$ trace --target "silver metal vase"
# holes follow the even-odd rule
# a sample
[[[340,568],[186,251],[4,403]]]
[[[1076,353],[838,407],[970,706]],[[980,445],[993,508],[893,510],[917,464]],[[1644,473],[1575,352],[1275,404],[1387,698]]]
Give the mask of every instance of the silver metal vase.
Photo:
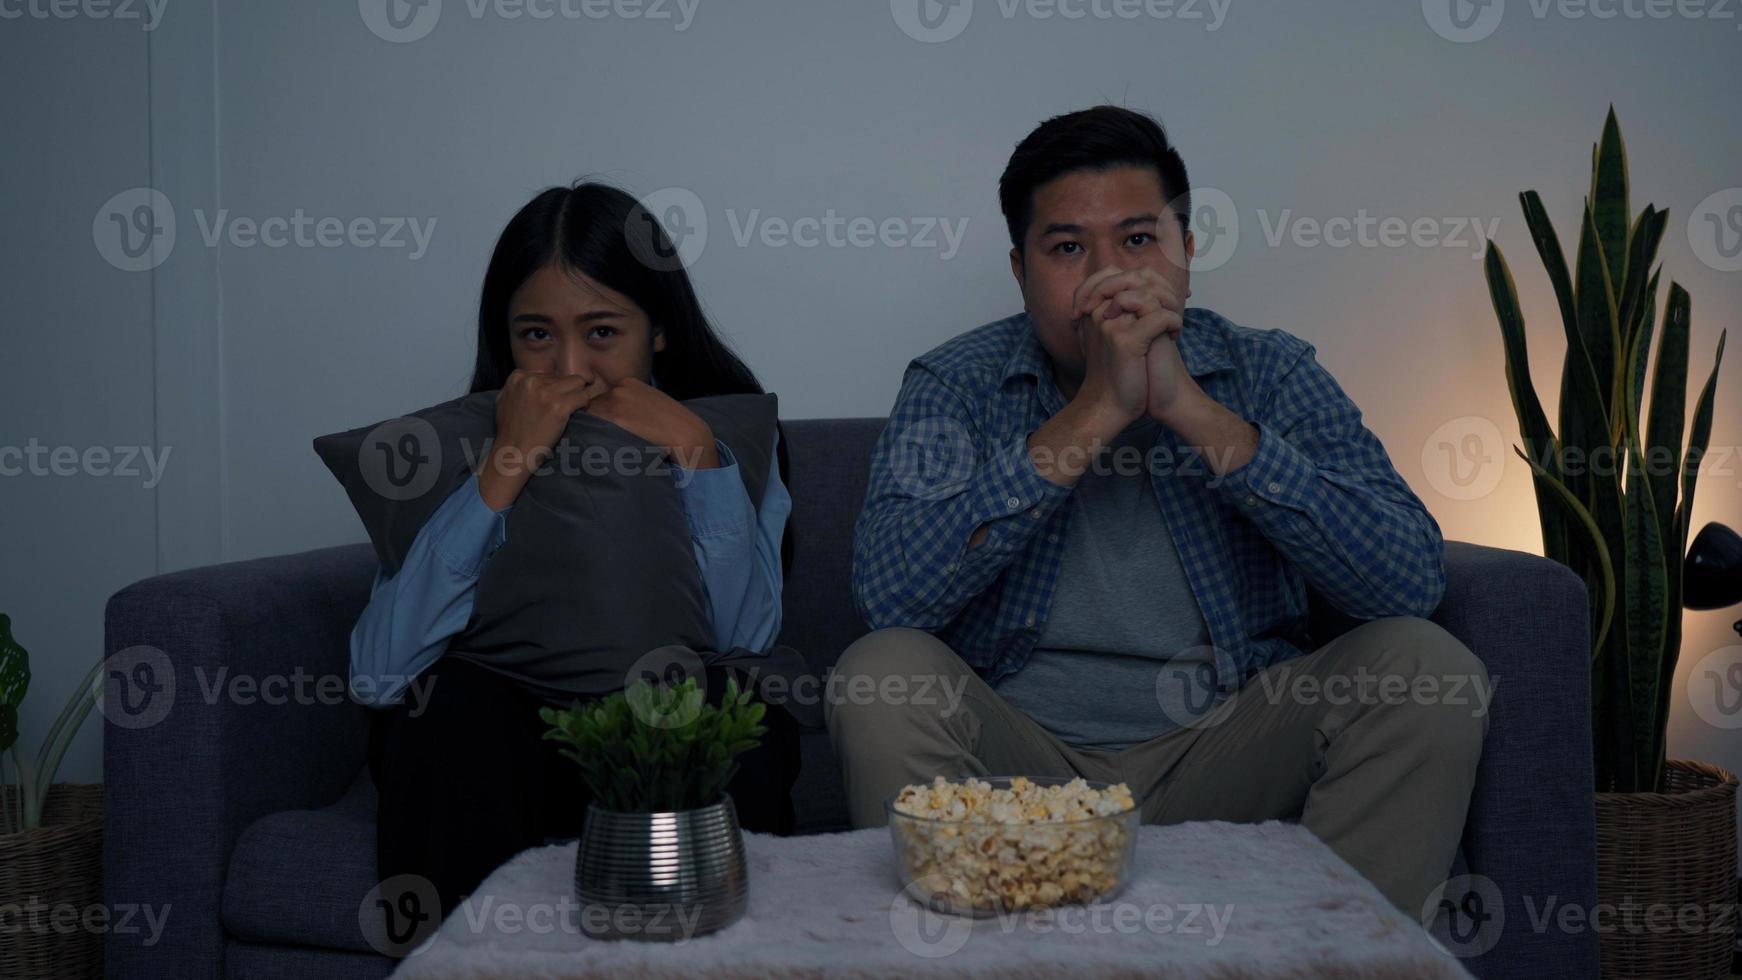
[[[741,830],[731,797],[724,794],[719,802],[703,808],[674,812],[640,813],[612,811],[591,803],[576,854],[575,885],[579,931],[592,938],[681,941],[726,927],[743,915],[748,901],[748,874]]]

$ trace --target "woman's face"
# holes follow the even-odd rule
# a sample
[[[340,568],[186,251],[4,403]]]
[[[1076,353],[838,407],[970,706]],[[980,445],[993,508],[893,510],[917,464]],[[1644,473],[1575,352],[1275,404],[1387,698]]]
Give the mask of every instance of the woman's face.
[[[510,298],[508,314],[511,352],[515,368],[528,371],[580,377],[590,382],[601,379],[612,387],[627,377],[650,381],[654,353],[666,349],[663,331],[655,331],[644,311],[624,295],[576,271],[548,263],[528,278]]]

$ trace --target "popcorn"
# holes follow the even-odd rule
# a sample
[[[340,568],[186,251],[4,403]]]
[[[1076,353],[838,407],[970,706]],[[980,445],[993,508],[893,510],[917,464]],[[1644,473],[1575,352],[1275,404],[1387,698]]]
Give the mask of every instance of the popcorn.
[[[939,776],[930,783],[905,786],[892,803],[897,817],[892,819],[906,880],[930,892],[934,903],[953,911],[990,913],[1093,902],[1116,891],[1134,842],[1137,814],[1132,794],[1124,782],[1097,790],[1080,778],[1057,784],[1037,784],[1024,777],[1011,778],[1007,789],[973,777],[955,784]]]

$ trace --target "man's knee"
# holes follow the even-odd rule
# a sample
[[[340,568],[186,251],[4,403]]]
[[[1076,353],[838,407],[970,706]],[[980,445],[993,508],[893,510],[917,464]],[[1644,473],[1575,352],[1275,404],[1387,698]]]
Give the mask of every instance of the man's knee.
[[[826,684],[825,717],[832,733],[843,724],[886,718],[891,711],[906,713],[951,707],[942,695],[960,688],[959,680],[973,671],[944,642],[926,631],[901,627],[876,630],[851,644],[838,660]]]
[[[1441,626],[1421,617],[1393,617],[1368,624],[1367,628],[1382,634],[1374,641],[1379,654],[1367,667],[1375,674],[1382,703],[1407,705],[1413,720],[1410,731],[1450,758],[1475,760],[1479,756],[1488,726],[1488,717],[1495,686],[1484,664],[1466,645]]]

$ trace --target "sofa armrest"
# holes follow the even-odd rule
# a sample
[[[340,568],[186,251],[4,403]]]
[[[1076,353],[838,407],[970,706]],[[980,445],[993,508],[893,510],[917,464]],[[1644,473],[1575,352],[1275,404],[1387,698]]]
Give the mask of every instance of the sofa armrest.
[[[222,960],[221,891],[230,851],[240,831],[261,816],[286,809],[320,807],[338,798],[366,761],[370,711],[347,697],[349,632],[368,599],[377,559],[368,545],[353,545],[182,571],[142,580],[113,595],[106,606],[105,645],[112,664],[105,688],[105,900],[111,909],[133,906],[169,911],[160,936],[111,930],[106,943],[108,977],[218,977]]]
[[[1493,949],[1465,963],[1481,977],[1596,976],[1599,970],[1597,935],[1589,929],[1563,933],[1549,914],[1568,904],[1590,911],[1596,903],[1595,795],[1591,732],[1589,599],[1584,581],[1566,566],[1539,556],[1460,542],[1447,542],[1447,592],[1432,619],[1464,642],[1488,668],[1492,697],[1488,731],[1462,846],[1469,872],[1491,879],[1504,901],[1504,931]]]

